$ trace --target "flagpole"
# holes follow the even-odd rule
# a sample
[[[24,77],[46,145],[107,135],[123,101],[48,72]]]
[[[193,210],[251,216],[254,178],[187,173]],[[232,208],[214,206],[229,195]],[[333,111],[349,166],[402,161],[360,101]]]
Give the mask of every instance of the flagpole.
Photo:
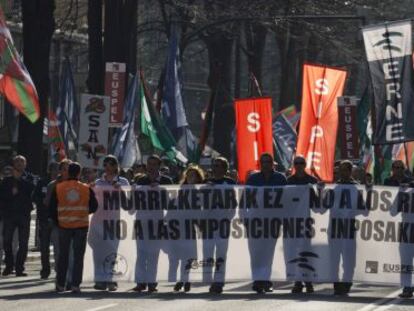
[[[405,160],[407,169],[410,169],[408,156],[408,152],[406,144],[406,142],[403,142],[404,152],[405,156]]]
[[[313,144],[311,161],[311,165],[310,169],[313,174],[321,181],[323,181],[322,180],[316,171],[316,170],[313,164],[314,160],[314,156],[316,148],[316,140],[319,138],[315,137],[315,140]],[[319,119],[321,115],[320,113],[319,115],[316,119],[316,127],[319,127]],[[323,79],[325,79],[326,73],[326,67],[324,67],[323,75]],[[322,94],[319,94],[318,106],[321,101],[322,97]],[[319,113],[319,105],[317,108],[317,113]],[[322,93],[321,91],[320,93]]]

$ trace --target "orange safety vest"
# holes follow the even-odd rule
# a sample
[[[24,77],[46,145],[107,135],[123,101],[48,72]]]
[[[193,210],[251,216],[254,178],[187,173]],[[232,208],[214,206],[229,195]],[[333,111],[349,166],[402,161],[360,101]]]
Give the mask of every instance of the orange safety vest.
[[[56,185],[56,189],[58,204],[58,222],[60,227],[68,229],[84,228],[89,226],[89,206],[90,190],[89,186],[76,180],[69,180],[61,182]]]

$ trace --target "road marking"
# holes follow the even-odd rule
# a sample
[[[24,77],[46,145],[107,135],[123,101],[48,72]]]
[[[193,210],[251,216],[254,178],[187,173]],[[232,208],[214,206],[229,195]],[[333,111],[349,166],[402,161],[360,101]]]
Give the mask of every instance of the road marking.
[[[377,311],[384,311],[390,309],[392,307],[393,307],[398,304],[402,301],[404,300],[401,298],[396,298],[392,300],[387,303],[376,309],[374,310]]]
[[[85,310],[87,311],[97,311],[106,309],[119,305],[117,304],[109,304],[107,305],[106,305],[90,309]]]
[[[393,306],[393,304],[389,304],[386,302],[398,301],[396,300],[401,300],[400,298],[396,298],[392,299],[390,299],[394,297],[402,290],[398,290],[396,291],[391,293],[385,297],[381,299],[376,300],[372,303],[362,308],[357,310],[358,311],[363,311],[378,310],[378,311],[381,309],[383,311],[387,309],[392,306]],[[386,309],[382,309],[380,308],[387,307]],[[386,305],[384,304],[387,303]]]

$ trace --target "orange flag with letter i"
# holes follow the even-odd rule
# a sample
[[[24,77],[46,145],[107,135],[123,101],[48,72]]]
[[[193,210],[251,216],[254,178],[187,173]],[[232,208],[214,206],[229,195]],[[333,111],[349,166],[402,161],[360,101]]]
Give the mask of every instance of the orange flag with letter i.
[[[304,156],[307,162],[307,171],[314,176],[326,182],[333,182],[333,171],[335,156],[335,149],[338,125],[338,117],[337,98],[342,96],[346,78],[346,71],[342,69],[317,65],[304,64],[301,111],[301,115],[297,147],[296,154]]]

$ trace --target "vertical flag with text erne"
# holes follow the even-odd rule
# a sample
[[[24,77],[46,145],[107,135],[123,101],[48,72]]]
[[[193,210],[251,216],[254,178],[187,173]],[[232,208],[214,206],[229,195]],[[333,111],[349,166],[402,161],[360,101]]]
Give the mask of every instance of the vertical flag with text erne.
[[[367,58],[373,86],[376,117],[373,140],[375,144],[392,144],[414,140],[414,122],[411,121],[414,117],[413,91],[412,70],[413,72],[412,60],[412,36],[411,21],[400,21],[374,26],[370,26],[366,27],[362,30]]]

